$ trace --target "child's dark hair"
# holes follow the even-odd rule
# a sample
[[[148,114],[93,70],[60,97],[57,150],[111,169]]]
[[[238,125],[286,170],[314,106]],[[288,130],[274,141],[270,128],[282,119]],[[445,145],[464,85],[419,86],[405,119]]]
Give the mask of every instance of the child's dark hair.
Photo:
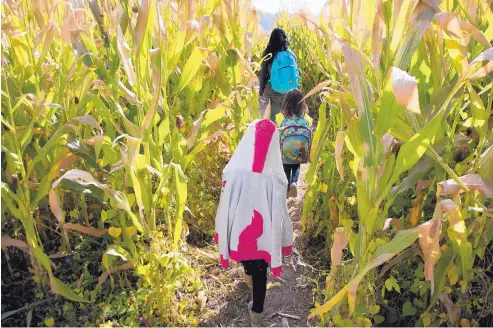
[[[263,53],[263,58],[269,54],[273,54],[266,62],[269,64],[271,64],[278,52],[285,51],[289,48],[289,41],[286,33],[283,29],[279,28],[275,28],[272,32],[270,36],[269,42]]]
[[[302,91],[297,88],[291,90],[285,95],[281,110],[285,117],[300,116],[308,110],[307,105],[304,99],[304,95]]]

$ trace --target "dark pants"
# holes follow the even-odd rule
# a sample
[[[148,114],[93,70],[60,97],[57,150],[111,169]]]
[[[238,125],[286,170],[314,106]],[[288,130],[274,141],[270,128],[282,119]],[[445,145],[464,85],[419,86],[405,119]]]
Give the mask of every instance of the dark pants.
[[[283,101],[284,95],[277,92],[273,90],[270,83],[268,82],[265,87],[263,96],[259,96],[259,112],[262,118],[263,118],[267,107],[270,102],[271,107],[270,116],[270,121],[276,122],[275,117],[280,111]]]
[[[244,267],[246,274],[252,277],[253,285],[253,302],[252,311],[258,313],[262,313],[265,299],[267,283],[267,271],[268,263],[264,260],[252,260],[248,261],[243,261],[241,262]]]
[[[288,182],[288,189],[291,184],[293,184],[297,185],[299,179],[300,171],[300,164],[283,164],[284,169]]]

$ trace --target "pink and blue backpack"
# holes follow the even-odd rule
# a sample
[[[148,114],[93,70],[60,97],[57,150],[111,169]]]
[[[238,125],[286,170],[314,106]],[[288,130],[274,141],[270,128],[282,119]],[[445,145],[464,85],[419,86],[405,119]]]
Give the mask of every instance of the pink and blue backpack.
[[[307,120],[303,117],[293,117],[287,118],[281,123],[280,130],[280,140],[282,160],[283,164],[301,164],[308,163],[310,157],[310,153],[312,138],[312,131]]]

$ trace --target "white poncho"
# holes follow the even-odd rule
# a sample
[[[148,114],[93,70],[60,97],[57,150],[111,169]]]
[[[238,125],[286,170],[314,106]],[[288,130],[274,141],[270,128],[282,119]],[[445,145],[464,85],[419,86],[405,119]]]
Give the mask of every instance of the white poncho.
[[[223,171],[222,190],[215,225],[215,239],[218,244],[223,267],[227,268],[229,264],[228,260],[232,259],[236,261],[257,260],[263,259],[269,263],[274,276],[279,276],[281,272],[282,256],[291,253],[293,238],[292,224],[288,214],[286,201],[287,185],[287,179],[282,166],[279,137],[275,124],[269,120],[257,120],[250,125],[234,153],[231,160]]]

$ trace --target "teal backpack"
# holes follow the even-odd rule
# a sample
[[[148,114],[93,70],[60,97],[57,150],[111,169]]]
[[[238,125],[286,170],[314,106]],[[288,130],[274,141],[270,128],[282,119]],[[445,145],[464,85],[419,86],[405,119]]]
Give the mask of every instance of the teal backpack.
[[[284,94],[291,90],[300,86],[299,81],[300,78],[295,56],[291,50],[284,51],[278,52],[273,61],[270,74],[270,79],[269,81],[273,90],[279,93]]]

